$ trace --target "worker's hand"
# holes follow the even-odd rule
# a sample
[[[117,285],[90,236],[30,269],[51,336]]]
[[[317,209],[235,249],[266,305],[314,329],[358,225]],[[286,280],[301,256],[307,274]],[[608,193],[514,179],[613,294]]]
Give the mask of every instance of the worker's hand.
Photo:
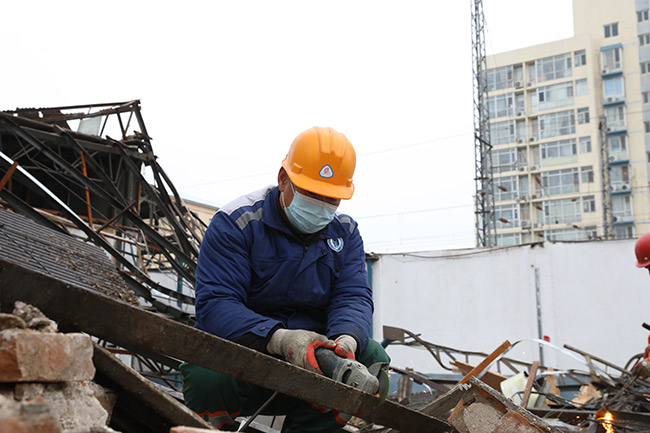
[[[335,342],[329,340],[324,336],[315,332],[304,330],[296,330],[278,329],[272,336],[267,345],[267,350],[269,353],[283,356],[287,361],[297,366],[304,368],[313,372],[319,372],[318,368],[310,364],[307,360],[307,353],[310,345],[318,341],[334,346]]]
[[[337,346],[335,353],[340,356],[346,358],[355,359],[355,355],[357,347],[357,342],[355,338],[347,334],[343,334],[336,339],[335,342]]]

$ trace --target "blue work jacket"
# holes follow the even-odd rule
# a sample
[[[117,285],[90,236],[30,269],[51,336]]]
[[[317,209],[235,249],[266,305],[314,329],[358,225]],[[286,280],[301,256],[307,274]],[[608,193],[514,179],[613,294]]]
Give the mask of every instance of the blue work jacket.
[[[334,220],[308,242],[299,239],[289,228],[289,223],[281,214],[278,186],[271,186],[242,197],[225,206],[215,214],[207,230],[200,249],[195,285],[197,328],[226,339],[234,339],[250,332],[264,339],[278,325],[288,329],[302,329],[315,331],[331,338],[343,334],[349,334],[357,339],[359,353],[365,349],[369,337],[373,307],[372,295],[367,276],[363,243],[356,223],[349,216],[337,214]]]

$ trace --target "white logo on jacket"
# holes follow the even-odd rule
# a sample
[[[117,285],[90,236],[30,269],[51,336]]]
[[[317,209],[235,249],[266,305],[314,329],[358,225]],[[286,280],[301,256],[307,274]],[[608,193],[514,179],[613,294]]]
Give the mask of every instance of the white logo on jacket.
[[[331,238],[327,240],[328,246],[335,252],[340,252],[343,248],[344,243],[342,239],[343,238]]]

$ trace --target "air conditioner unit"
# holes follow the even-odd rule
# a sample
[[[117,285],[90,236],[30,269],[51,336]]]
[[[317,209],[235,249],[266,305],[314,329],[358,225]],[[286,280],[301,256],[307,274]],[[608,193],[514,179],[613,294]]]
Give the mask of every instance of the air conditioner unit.
[[[537,137],[535,136],[531,136],[529,140],[531,142],[533,142],[537,140]]]
[[[523,111],[518,111],[516,114],[517,117],[521,117],[525,115],[525,112]]]
[[[528,201],[528,196],[523,194],[519,196],[519,200],[522,201]]]
[[[607,100],[607,102],[613,102],[614,100],[614,98],[612,97],[608,97]]]
[[[619,185],[619,190],[626,191],[624,190],[629,190],[631,189],[631,185],[628,183],[624,183]]]
[[[530,229],[531,227],[531,221],[527,219],[523,219],[522,221],[521,219],[521,227],[524,229]]]
[[[536,199],[540,197],[539,196],[538,194],[532,194],[531,197],[532,199]]]
[[[524,139],[522,138],[518,138],[517,141],[518,144],[520,144],[524,142]]]
[[[540,223],[535,223],[534,226],[534,228],[541,228],[542,226],[542,224]]]
[[[534,81],[530,81],[525,85],[528,87],[530,87],[534,85],[535,83]]]
[[[611,71],[607,68],[606,68],[602,70],[602,74],[607,74]]]
[[[535,171],[539,168],[537,166],[531,166],[531,171]]]
[[[522,88],[523,86],[523,82],[521,81],[517,81],[514,83],[514,87],[518,89],[518,88]]]
[[[521,172],[527,171],[528,167],[524,165],[523,165],[519,167],[519,171],[523,171]]]

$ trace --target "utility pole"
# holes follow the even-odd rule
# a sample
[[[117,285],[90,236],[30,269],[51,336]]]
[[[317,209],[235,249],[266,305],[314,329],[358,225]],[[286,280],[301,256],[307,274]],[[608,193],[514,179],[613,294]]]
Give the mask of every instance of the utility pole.
[[[485,38],[485,22],[484,18],[482,0],[471,0],[472,26],[473,83],[473,108],[475,159],[475,207],[476,241],[477,247],[484,246],[488,247],[496,245],[496,223],[492,167],[492,158],[489,125],[489,114],[487,102],[487,76]]]
[[[603,217],[603,239],[613,239],[613,221],[612,204],[610,188],[609,148],[607,141],[607,119],[605,115],[601,115],[599,125],[599,136],[601,167],[601,174]]]

